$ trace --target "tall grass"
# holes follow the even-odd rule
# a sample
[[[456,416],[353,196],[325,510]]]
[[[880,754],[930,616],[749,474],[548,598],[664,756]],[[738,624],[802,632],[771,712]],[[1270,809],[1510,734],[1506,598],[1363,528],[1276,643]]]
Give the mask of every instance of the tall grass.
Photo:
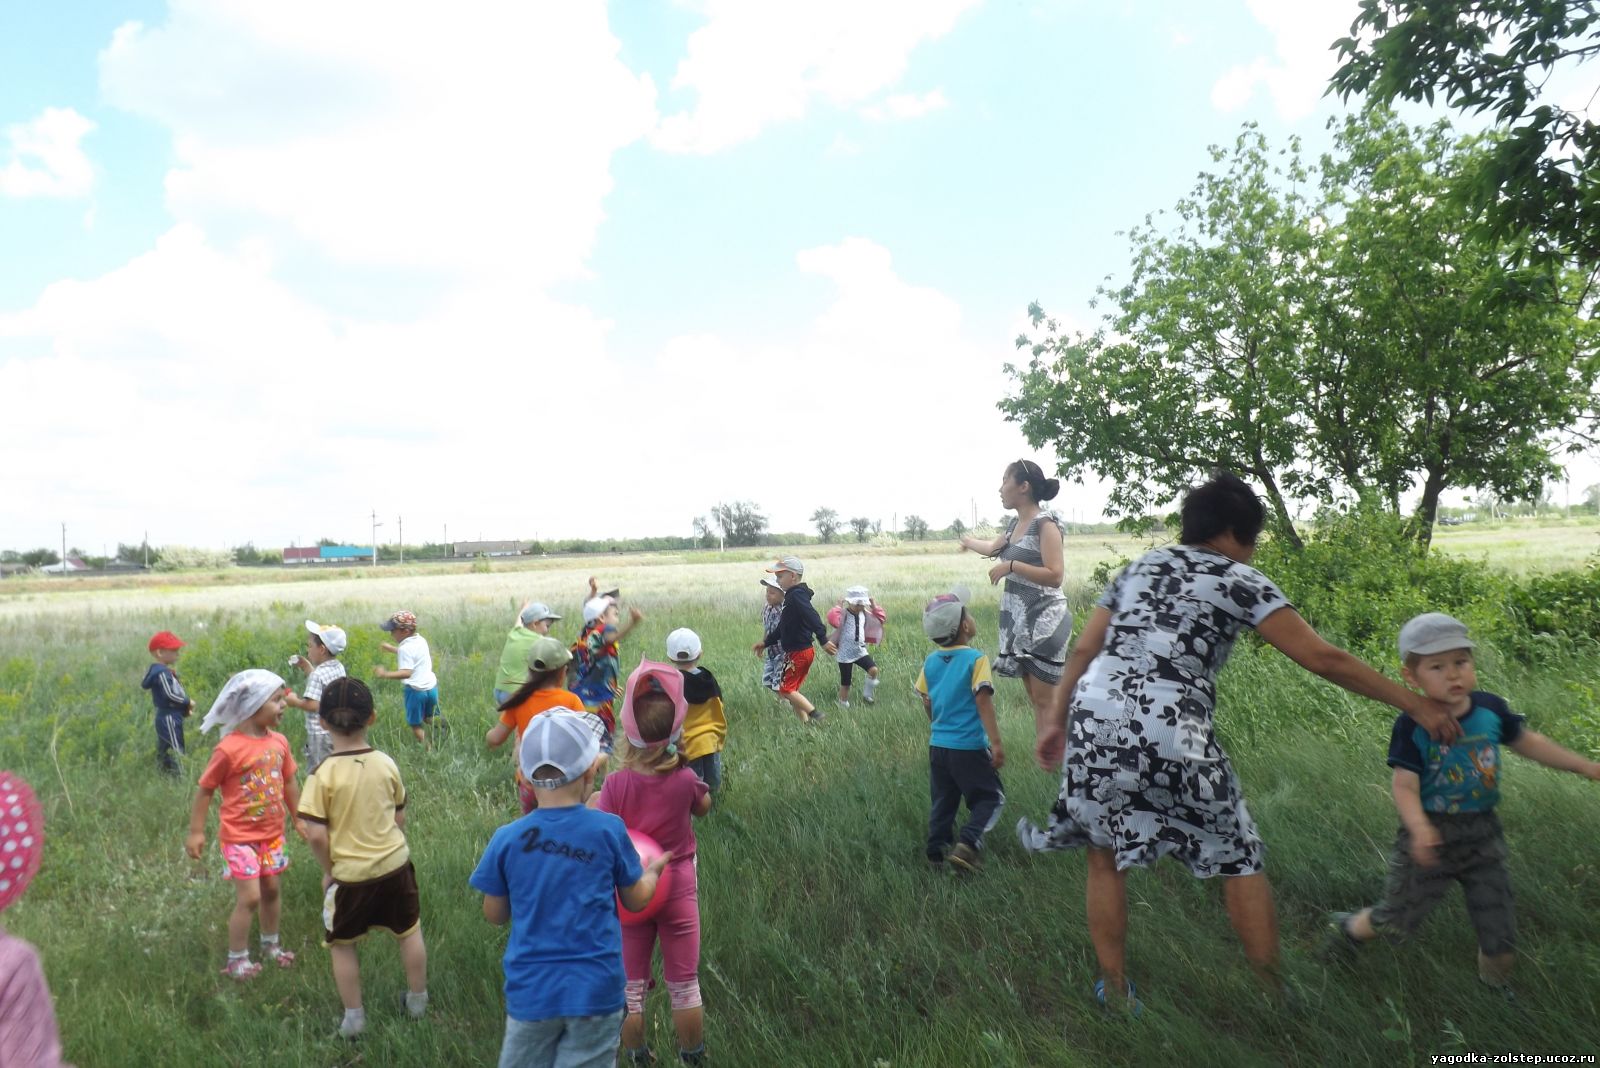
[[[1600,1029],[1600,850],[1593,833],[1600,810],[1595,786],[1511,758],[1503,807],[1522,932],[1516,1008],[1478,988],[1472,934],[1457,894],[1405,949],[1373,945],[1351,962],[1324,955],[1324,913],[1373,901],[1395,824],[1383,761],[1390,713],[1315,680],[1272,651],[1243,642],[1223,680],[1220,724],[1269,847],[1290,974],[1305,1004],[1285,1011],[1259,997],[1226,922],[1218,887],[1167,865],[1131,876],[1130,966],[1148,1010],[1138,1022],[1103,1019],[1088,996],[1095,968],[1082,917],[1083,858],[1023,856],[1008,830],[1017,815],[1043,816],[1058,782],[1031,764],[1032,718],[1018,687],[1003,679],[997,705],[1008,751],[1007,808],[980,878],[929,872],[921,850],[927,815],[926,720],[909,687],[928,648],[916,619],[922,600],[957,577],[977,581],[980,642],[992,651],[996,603],[972,557],[868,555],[820,560],[810,577],[822,600],[851,582],[867,581],[891,614],[878,705],[836,712],[822,728],[801,726],[760,689],[753,642],[760,598],[753,563],[636,565],[608,573],[649,615],[624,648],[625,667],[660,648],[673,626],[698,629],[728,702],[727,785],[699,829],[708,1043],[718,1063],[737,1065],[1427,1064],[1429,1054],[1457,1052],[1594,1052]],[[484,923],[466,880],[492,830],[517,814],[507,752],[483,750],[492,677],[515,598],[534,593],[573,614],[582,577],[570,569],[294,584],[253,589],[142,591],[109,609],[98,599],[32,601],[0,614],[0,766],[19,768],[42,794],[49,835],[44,870],[5,922],[42,949],[70,1059],[82,1065],[492,1064],[503,1024],[499,961],[504,935]],[[436,752],[419,751],[402,724],[398,683],[377,683],[381,715],[372,740],[397,758],[413,798],[408,829],[421,886],[433,1002],[425,1022],[403,1019],[399,957],[381,935],[361,949],[370,1034],[356,1047],[332,1038],[340,1010],[318,934],[318,877],[307,849],[292,842],[282,932],[301,962],[242,986],[219,976],[231,890],[219,877],[213,837],[203,864],[182,854],[188,802],[211,741],[192,738],[186,782],[156,776],[148,696],[138,688],[149,632],[171,626],[193,642],[179,666],[203,708],[232,670],[280,664],[301,645],[303,618],[334,619],[352,631],[346,665],[361,675],[378,657],[375,622],[402,605],[417,610],[434,649],[452,735]],[[1549,734],[1573,740],[1593,708],[1599,658],[1575,656],[1533,672],[1488,655],[1482,677]],[[670,1054],[670,1026],[658,992],[650,1017],[657,1053]],[[838,677],[820,662],[807,689],[826,708]],[[284,728],[297,747],[301,731],[292,713]]]

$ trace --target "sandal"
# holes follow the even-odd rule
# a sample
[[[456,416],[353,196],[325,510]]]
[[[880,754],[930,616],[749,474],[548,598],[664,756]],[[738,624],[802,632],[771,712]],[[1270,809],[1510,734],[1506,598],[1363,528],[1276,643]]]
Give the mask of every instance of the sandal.
[[[275,963],[278,967],[286,969],[294,965],[296,958],[295,954],[276,945],[262,947],[263,962]]]
[[[1139,1017],[1142,1013],[1143,1007],[1142,1003],[1136,996],[1136,987],[1131,979],[1125,979],[1126,985],[1126,1006],[1128,1015],[1132,1017]],[[1093,988],[1095,998],[1099,1006],[1104,1010],[1111,1011],[1111,1007],[1107,1002],[1105,986],[1105,981],[1101,979],[1096,981]]]
[[[262,971],[262,965],[251,961],[247,958],[230,959],[221,971],[222,974],[236,981],[246,981],[254,978]]]

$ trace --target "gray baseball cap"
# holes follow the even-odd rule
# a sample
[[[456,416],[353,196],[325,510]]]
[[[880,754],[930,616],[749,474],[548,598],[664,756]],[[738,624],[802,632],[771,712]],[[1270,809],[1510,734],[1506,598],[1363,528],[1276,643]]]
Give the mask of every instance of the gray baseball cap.
[[[957,586],[947,593],[939,595],[928,602],[923,613],[923,626],[926,635],[936,642],[947,642],[958,633],[967,603],[970,598],[970,590],[965,586]]]
[[[1442,613],[1426,613],[1413,618],[1403,625],[1399,633],[1398,643],[1401,659],[1414,655],[1427,655],[1459,649],[1475,649],[1477,644],[1468,637],[1467,627],[1457,619]]]
[[[534,717],[525,730],[519,753],[519,762],[523,775],[533,787],[555,789],[577,780],[588,770],[600,753],[600,733],[604,728],[598,717],[591,714],[562,710],[550,710]],[[545,766],[555,767],[560,773],[558,777],[538,779],[534,772]]]
[[[547,604],[535,601],[530,603],[520,614],[521,622],[526,626],[545,620],[560,620],[560,616],[553,613]]]
[[[799,576],[803,576],[805,568],[803,562],[793,555],[786,555],[781,557],[770,567],[766,569],[768,573],[776,574],[782,571],[790,571]]]

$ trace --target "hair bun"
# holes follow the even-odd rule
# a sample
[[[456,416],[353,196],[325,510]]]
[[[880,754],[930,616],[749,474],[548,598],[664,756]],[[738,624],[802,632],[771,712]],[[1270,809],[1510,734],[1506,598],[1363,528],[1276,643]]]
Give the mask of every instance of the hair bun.
[[[1058,479],[1054,478],[1049,478],[1044,481],[1039,494],[1039,500],[1044,501],[1048,501],[1053,499],[1058,495],[1060,487],[1060,483]]]

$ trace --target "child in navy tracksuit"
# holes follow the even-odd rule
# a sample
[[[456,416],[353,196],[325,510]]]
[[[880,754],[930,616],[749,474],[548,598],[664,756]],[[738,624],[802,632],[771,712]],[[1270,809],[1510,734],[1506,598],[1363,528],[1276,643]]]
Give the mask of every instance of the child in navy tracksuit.
[[[175,775],[182,771],[173,751],[180,755],[185,753],[183,720],[193,713],[195,705],[185,692],[172,666],[177,661],[184,643],[171,631],[162,631],[151,637],[148,648],[155,661],[148,669],[141,685],[151,693],[155,711],[155,724],[157,739],[157,763],[161,771]]]

